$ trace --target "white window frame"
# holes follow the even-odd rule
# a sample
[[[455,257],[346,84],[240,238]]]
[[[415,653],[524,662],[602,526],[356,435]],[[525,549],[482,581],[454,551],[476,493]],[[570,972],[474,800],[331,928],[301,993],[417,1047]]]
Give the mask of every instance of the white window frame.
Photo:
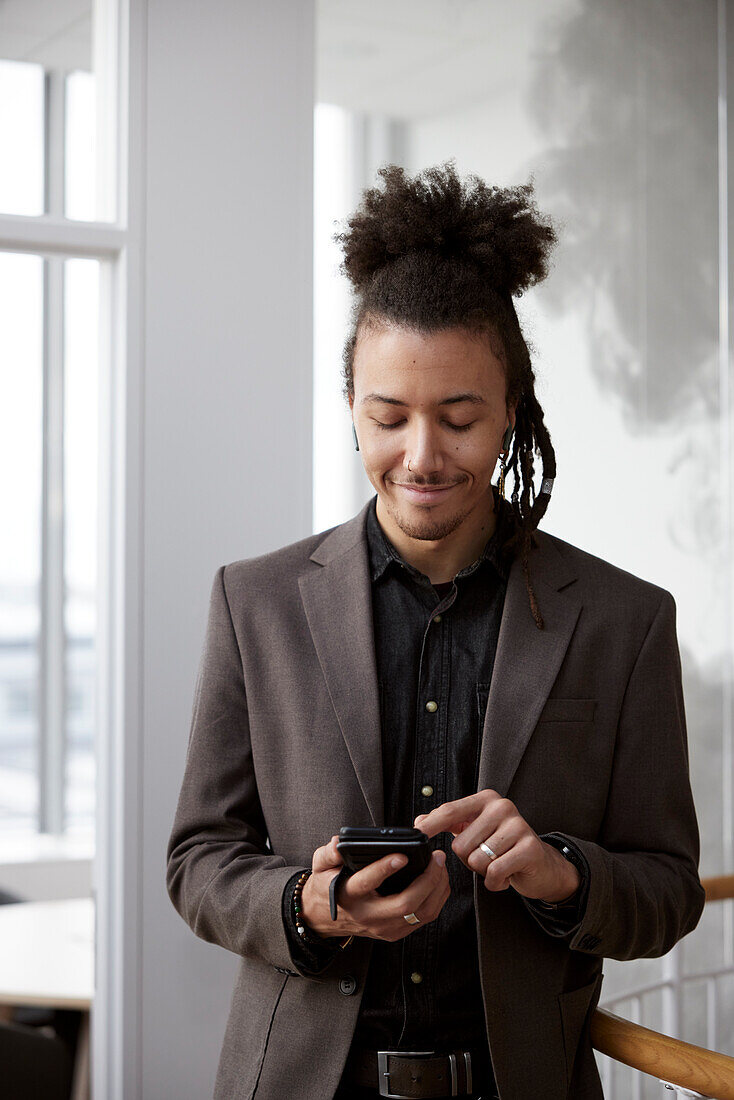
[[[97,144],[97,213],[103,220],[88,222],[66,219],[60,165],[63,146],[63,81],[47,77],[46,213],[36,216],[0,213],[0,251],[38,255],[44,260],[47,317],[52,325],[63,309],[63,263],[68,258],[96,259],[100,264],[99,370],[98,623],[96,797],[96,827],[92,892],[95,899],[95,982],[92,1024],[94,1041],[92,1095],[111,1098],[132,1095],[128,1079],[138,1075],[139,978],[136,953],[121,948],[141,941],[136,876],[128,870],[138,848],[139,790],[131,786],[122,791],[119,776],[137,773],[140,716],[139,625],[141,620],[139,527],[141,418],[128,413],[141,394],[142,334],[143,62],[147,8],[145,0],[94,0],[93,70],[96,76]],[[47,707],[58,713],[63,655],[59,534],[44,523],[42,568],[45,630],[42,637],[42,693]],[[58,782],[61,760],[58,729],[44,754],[42,803],[47,806],[42,826],[54,830],[60,819]],[[44,349],[44,383],[59,381],[61,342],[56,340],[57,350],[51,358]],[[47,443],[44,432],[44,465],[58,481],[59,459],[45,454]],[[39,843],[37,857],[48,859],[48,844]],[[57,391],[51,414],[58,418],[60,396]],[[56,844],[54,859],[64,859],[63,846]]]

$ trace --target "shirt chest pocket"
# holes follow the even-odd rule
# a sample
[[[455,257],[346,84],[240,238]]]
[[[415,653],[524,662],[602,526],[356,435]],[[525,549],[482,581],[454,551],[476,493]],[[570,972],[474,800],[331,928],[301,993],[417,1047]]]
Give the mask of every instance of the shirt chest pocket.
[[[479,765],[483,736],[484,723],[490,687],[490,683],[477,683],[475,690],[474,719],[474,729],[476,746],[475,755],[473,783],[471,788],[474,793],[477,789]]]

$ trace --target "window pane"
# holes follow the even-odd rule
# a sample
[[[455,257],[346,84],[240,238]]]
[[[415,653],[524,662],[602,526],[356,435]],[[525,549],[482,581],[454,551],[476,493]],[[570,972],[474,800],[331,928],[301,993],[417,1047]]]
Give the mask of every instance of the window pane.
[[[0,211],[13,214],[38,215],[44,213],[44,74],[41,65],[0,59],[0,162],[3,166],[0,175]]]
[[[95,733],[97,528],[98,322],[99,266],[98,261],[75,259],[65,263],[64,432],[64,573],[65,587],[64,625],[67,644],[66,677],[66,712],[65,833],[92,836],[94,824],[94,747]]]
[[[14,4],[0,5],[0,164],[0,212],[38,216],[44,214],[80,220],[112,220],[116,219],[114,167],[115,138],[113,111],[105,109],[115,101],[116,59],[114,52],[117,0],[81,0],[71,13],[67,4],[23,4],[17,0]]]
[[[96,215],[96,138],[95,121],[96,109],[95,76],[90,72],[80,70],[69,74],[66,78],[66,130],[65,213],[68,218],[80,220],[94,220]]]
[[[40,511],[42,476],[42,356],[43,266],[40,257],[0,253],[0,467],[5,472],[0,481],[0,514],[4,536],[0,540],[0,832],[36,830],[38,817],[38,694],[40,610]]]

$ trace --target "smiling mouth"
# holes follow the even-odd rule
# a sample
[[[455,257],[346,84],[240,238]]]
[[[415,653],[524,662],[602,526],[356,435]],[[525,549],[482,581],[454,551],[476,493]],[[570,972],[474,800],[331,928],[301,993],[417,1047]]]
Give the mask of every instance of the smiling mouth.
[[[420,486],[407,485],[400,483],[395,483],[406,495],[407,497],[415,502],[426,503],[431,503],[443,498],[447,492],[454,488],[454,484],[446,486],[428,486],[424,487]]]

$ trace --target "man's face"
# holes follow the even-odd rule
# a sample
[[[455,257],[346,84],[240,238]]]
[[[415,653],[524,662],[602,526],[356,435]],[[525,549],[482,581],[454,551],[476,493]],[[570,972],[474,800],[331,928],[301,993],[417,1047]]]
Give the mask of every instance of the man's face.
[[[457,327],[425,335],[403,327],[389,327],[359,335],[353,363],[354,395],[350,402],[364,468],[384,510],[407,536],[422,540],[442,540],[471,516],[492,510],[491,481],[506,428],[514,422],[514,407],[507,411],[504,365],[492,352],[488,338],[475,336]]]

